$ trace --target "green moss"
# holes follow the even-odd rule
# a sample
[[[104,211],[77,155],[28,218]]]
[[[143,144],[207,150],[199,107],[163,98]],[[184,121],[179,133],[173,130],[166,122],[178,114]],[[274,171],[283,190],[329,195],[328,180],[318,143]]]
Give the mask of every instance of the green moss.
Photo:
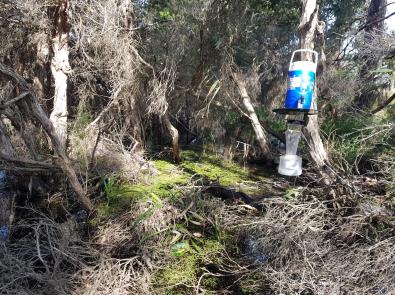
[[[136,184],[125,183],[116,176],[108,177],[105,182],[101,205],[99,209],[99,216],[106,217],[129,210],[134,203],[148,201],[155,206],[152,206],[133,221],[137,224],[150,216],[156,209],[161,207],[164,199],[178,198],[181,196],[180,187],[187,185],[194,176],[206,178],[214,181],[219,180],[223,186],[239,186],[243,185],[243,189],[254,189],[253,181],[263,176],[254,173],[251,177],[251,170],[245,169],[240,165],[233,163],[224,163],[220,157],[206,152],[184,151],[182,155],[183,161],[178,165],[165,160],[155,160],[151,163],[157,168],[155,173],[142,175],[143,182]],[[158,291],[158,294],[190,294],[191,290],[188,286],[196,286],[203,273],[208,265],[223,265],[225,262],[222,254],[225,250],[237,253],[237,249],[233,249],[234,245],[234,236],[214,227],[204,227],[204,237],[195,237],[192,233],[196,231],[201,232],[201,225],[192,222],[190,217],[188,222],[176,224],[175,229],[182,234],[183,239],[176,244],[170,245],[170,241],[175,237],[170,232],[163,242],[168,245],[168,251],[164,256],[165,265],[156,271],[151,284],[153,291]],[[200,281],[201,286],[211,294],[224,286],[223,279],[206,275]],[[213,201],[210,197],[210,202],[206,202],[199,196],[194,202],[196,209],[196,213],[203,217],[211,213]],[[206,212],[205,205],[211,208]]]
[[[221,263],[220,253],[225,250],[223,246],[218,240],[202,239],[195,240],[190,239],[173,245],[171,253],[172,253],[171,257],[164,268],[155,273],[153,281],[153,286],[155,289],[160,288],[168,289],[167,294],[177,294],[177,292],[188,292],[185,287],[185,285],[191,286],[196,285],[202,273],[202,267],[210,263]],[[201,284],[207,288],[214,289],[217,285],[218,279],[206,276],[202,281]],[[190,294],[188,293],[179,293],[182,294]]]
[[[198,270],[197,265],[197,260],[195,255],[191,254],[192,255],[186,255],[179,259],[172,259],[167,267],[156,274],[155,279],[156,284],[163,287],[169,286],[177,284],[184,284],[191,285],[195,282],[197,275]]]
[[[182,154],[183,161],[180,166],[191,175],[196,175],[203,176],[207,178],[212,181],[219,181],[222,185],[227,186],[233,186],[237,185],[242,182],[250,179],[248,171],[239,165],[234,163],[229,163],[224,161],[220,158],[212,154],[208,154],[203,152],[199,154],[193,151],[183,151]]]
[[[157,197],[159,199],[178,197],[179,193],[177,186],[188,183],[190,176],[171,163],[162,160],[158,160],[153,162],[157,170],[157,173],[153,175],[142,175],[143,182],[138,184],[123,183],[114,176],[112,176],[105,180],[104,201],[99,207],[99,213],[103,216],[120,213],[129,209],[131,204],[137,202],[142,202],[150,200]]]
[[[182,152],[183,161],[178,165],[165,160],[154,160],[152,163],[158,171],[152,174],[141,175],[141,183],[136,184],[124,183],[115,176],[111,176],[105,180],[105,187],[103,195],[102,202],[99,206],[99,215],[104,216],[121,213],[130,209],[131,204],[135,202],[144,202],[152,199],[152,196],[156,196],[160,199],[178,199],[180,195],[179,187],[187,185],[193,177],[202,177],[212,181],[219,181],[221,185],[236,187],[249,194],[257,193],[257,187],[251,184],[252,180],[256,181],[266,176],[252,169],[243,168],[240,164],[226,162],[214,154],[188,150]]]

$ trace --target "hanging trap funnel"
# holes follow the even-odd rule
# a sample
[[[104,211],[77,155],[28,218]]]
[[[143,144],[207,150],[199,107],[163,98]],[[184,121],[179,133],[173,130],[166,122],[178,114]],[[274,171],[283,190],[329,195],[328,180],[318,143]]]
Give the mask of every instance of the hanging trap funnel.
[[[302,174],[302,158],[296,155],[298,147],[299,142],[301,137],[301,131],[297,130],[288,130],[285,132],[286,138],[286,154],[280,157],[280,161],[278,169],[279,173],[286,176],[298,176]]]

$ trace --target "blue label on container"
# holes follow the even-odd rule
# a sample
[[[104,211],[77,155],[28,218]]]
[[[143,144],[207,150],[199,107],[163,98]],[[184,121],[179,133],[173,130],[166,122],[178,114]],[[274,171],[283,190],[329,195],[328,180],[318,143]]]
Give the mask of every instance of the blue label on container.
[[[290,109],[310,109],[312,101],[314,91],[315,79],[315,73],[311,71],[296,70],[289,72],[289,76],[288,89],[285,102],[285,108]]]

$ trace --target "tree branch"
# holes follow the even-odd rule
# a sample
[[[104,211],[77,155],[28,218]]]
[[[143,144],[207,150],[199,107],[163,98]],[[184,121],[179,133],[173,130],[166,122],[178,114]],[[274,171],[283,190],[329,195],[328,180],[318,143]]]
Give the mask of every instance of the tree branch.
[[[393,94],[383,103],[375,109],[370,112],[373,114],[374,114],[382,110],[383,109],[388,105],[394,100],[395,100],[395,93]]]
[[[1,160],[19,165],[21,169],[26,168],[44,170],[52,169],[53,170],[57,170],[60,168],[50,163],[25,159],[15,158],[8,155],[0,151],[0,160]]]
[[[395,12],[392,13],[386,16],[376,20],[369,23],[367,23],[358,29],[357,33],[372,25],[387,19],[394,15],[395,15]]]
[[[16,97],[9,100],[4,103],[5,104],[0,105],[0,109],[5,109],[12,105],[13,104],[24,98],[31,93],[29,91],[25,91],[27,92],[24,92]]]
[[[93,204],[86,194],[79,181],[71,162],[63,148],[60,140],[51,121],[45,113],[38,101],[34,93],[25,79],[10,68],[0,62],[0,72],[15,81],[23,91],[27,92],[31,95],[27,95],[27,110],[31,113],[24,113],[23,116],[32,116],[40,123],[48,137],[50,138],[53,149],[58,156],[57,162],[67,177],[76,195],[76,197],[80,204],[89,210],[94,210]]]

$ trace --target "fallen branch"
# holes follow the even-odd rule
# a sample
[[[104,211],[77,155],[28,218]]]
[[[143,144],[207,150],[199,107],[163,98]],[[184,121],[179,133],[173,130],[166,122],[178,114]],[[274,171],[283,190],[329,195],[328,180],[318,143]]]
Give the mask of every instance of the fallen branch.
[[[255,208],[260,211],[264,208],[262,204],[257,204],[258,199],[255,199],[243,192],[237,192],[236,190],[229,188],[224,187],[216,183],[215,183],[203,189],[203,193],[207,193],[215,197],[222,198],[220,199],[227,200],[240,200],[246,204],[247,204]]]
[[[30,169],[47,170],[56,170],[60,168],[52,164],[45,162],[37,161],[26,159],[15,158],[8,155],[0,151],[0,160],[1,160],[19,165],[21,167],[12,167],[12,170],[17,169],[22,169],[26,168]]]
[[[53,124],[43,110],[36,97],[34,91],[32,91],[28,83],[24,78],[2,63],[0,63],[0,72],[15,81],[23,91],[29,93],[26,97],[26,102],[30,112],[29,114],[22,114],[27,117],[31,115],[40,123],[48,137],[50,138],[52,146],[57,156],[56,162],[66,175],[76,195],[78,202],[87,209],[91,211],[94,207],[90,199],[86,195],[80,183],[68,157],[67,156],[59,138],[55,131]]]

